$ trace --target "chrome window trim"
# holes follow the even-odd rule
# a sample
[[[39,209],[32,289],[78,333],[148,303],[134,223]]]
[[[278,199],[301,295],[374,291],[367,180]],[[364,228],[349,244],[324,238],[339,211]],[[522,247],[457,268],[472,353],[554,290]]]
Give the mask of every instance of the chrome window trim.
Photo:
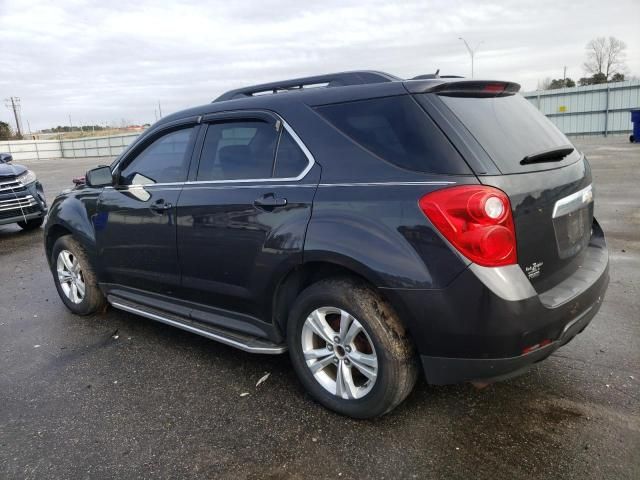
[[[364,187],[407,186],[444,186],[456,184],[458,182],[450,181],[428,181],[398,182],[391,181],[389,182],[365,182],[343,183],[323,183],[317,184],[313,183],[295,184],[291,184],[268,183],[256,185],[244,184],[221,184],[216,187],[221,189],[236,188],[262,188],[266,187],[281,188],[312,188],[321,187],[325,188],[334,187]],[[198,184],[202,184],[199,188],[213,188],[217,185],[207,186],[210,182],[203,181],[201,182],[188,182],[166,183],[161,183],[142,185],[137,184],[133,185],[118,187],[119,190],[173,186],[181,186],[188,183],[194,185],[194,188],[198,188]],[[116,187],[109,186],[105,189],[112,189]]]
[[[183,183],[186,185],[224,184],[239,183],[237,184],[248,183],[253,183],[258,182],[262,183],[267,182],[293,182],[301,180],[306,176],[315,164],[315,158],[294,130],[280,115],[270,112],[274,114],[282,123],[285,129],[292,137],[298,146],[303,152],[308,161],[307,165],[299,175],[295,177],[277,177],[261,178],[245,179],[219,180],[187,181]],[[276,160],[277,158],[277,150],[276,152]]]
[[[452,185],[458,183],[453,181],[395,181],[397,182],[392,181],[388,182],[366,182],[344,183],[322,183],[318,185],[321,187],[342,187],[365,186],[410,186],[433,185]]]
[[[280,120],[284,128],[292,137],[298,146],[303,152],[308,161],[307,165],[299,175],[295,177],[276,177],[247,179],[225,180],[213,180],[174,182],[158,183],[145,185],[135,184],[126,187],[141,187],[160,186],[183,185],[234,184],[253,183],[258,182],[262,183],[267,182],[293,182],[301,180],[306,176],[316,163],[315,158],[295,131],[279,114],[270,111],[266,113],[272,114]],[[112,176],[117,171],[123,159],[120,159],[115,165],[112,170]],[[244,111],[224,112],[227,113],[237,113],[242,114]],[[114,187],[105,187],[108,188],[116,188]]]
[[[554,219],[572,212],[593,201],[593,186],[591,184],[580,190],[557,201],[554,206],[552,216]]]

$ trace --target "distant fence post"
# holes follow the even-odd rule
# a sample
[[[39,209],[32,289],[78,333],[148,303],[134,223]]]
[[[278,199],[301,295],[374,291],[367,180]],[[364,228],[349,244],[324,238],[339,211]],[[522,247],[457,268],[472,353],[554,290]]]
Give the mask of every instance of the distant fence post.
[[[606,95],[605,119],[604,132],[604,137],[607,137],[608,133],[609,121],[609,116],[610,94],[610,84],[607,84]]]

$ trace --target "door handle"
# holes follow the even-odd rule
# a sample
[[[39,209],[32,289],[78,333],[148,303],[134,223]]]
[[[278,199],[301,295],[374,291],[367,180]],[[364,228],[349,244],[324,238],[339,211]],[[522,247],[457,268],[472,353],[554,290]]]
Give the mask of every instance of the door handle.
[[[269,209],[286,206],[287,204],[287,199],[285,198],[276,197],[274,194],[266,194],[259,198],[254,201],[254,205],[258,207]]]
[[[149,206],[150,209],[156,212],[162,213],[174,207],[171,203],[165,203],[164,200],[159,200]]]

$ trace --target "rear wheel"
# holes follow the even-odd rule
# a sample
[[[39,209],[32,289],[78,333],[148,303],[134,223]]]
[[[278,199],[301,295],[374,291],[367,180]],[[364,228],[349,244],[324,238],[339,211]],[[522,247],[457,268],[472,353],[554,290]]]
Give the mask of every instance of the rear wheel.
[[[44,221],[44,218],[35,218],[37,219],[32,219],[30,220],[17,222],[17,223],[22,229],[27,231],[36,229],[41,227]]]
[[[324,406],[339,413],[357,418],[369,418],[385,414],[402,402],[414,386],[418,371],[412,346],[401,323],[389,305],[385,303],[373,289],[349,279],[331,279],[314,284],[301,293],[291,310],[288,326],[288,344],[293,365],[302,383],[313,397]]]
[[[51,262],[55,284],[62,301],[74,314],[87,315],[103,310],[106,306],[106,301],[97,284],[97,278],[82,246],[70,235],[59,237],[53,246]]]

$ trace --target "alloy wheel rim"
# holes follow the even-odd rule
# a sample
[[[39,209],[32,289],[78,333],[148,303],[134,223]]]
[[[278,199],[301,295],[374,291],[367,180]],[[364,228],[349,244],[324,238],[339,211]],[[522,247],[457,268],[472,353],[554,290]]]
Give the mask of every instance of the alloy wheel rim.
[[[77,258],[73,253],[67,250],[61,250],[58,255],[56,265],[58,279],[62,290],[65,295],[72,303],[77,304],[81,303],[85,297],[86,287],[83,273]]]
[[[337,397],[348,400],[361,398],[368,394],[375,384],[378,373],[378,362],[374,344],[360,322],[345,310],[335,307],[321,307],[310,313],[303,326],[301,338],[303,355],[307,366],[317,382],[326,390]]]

